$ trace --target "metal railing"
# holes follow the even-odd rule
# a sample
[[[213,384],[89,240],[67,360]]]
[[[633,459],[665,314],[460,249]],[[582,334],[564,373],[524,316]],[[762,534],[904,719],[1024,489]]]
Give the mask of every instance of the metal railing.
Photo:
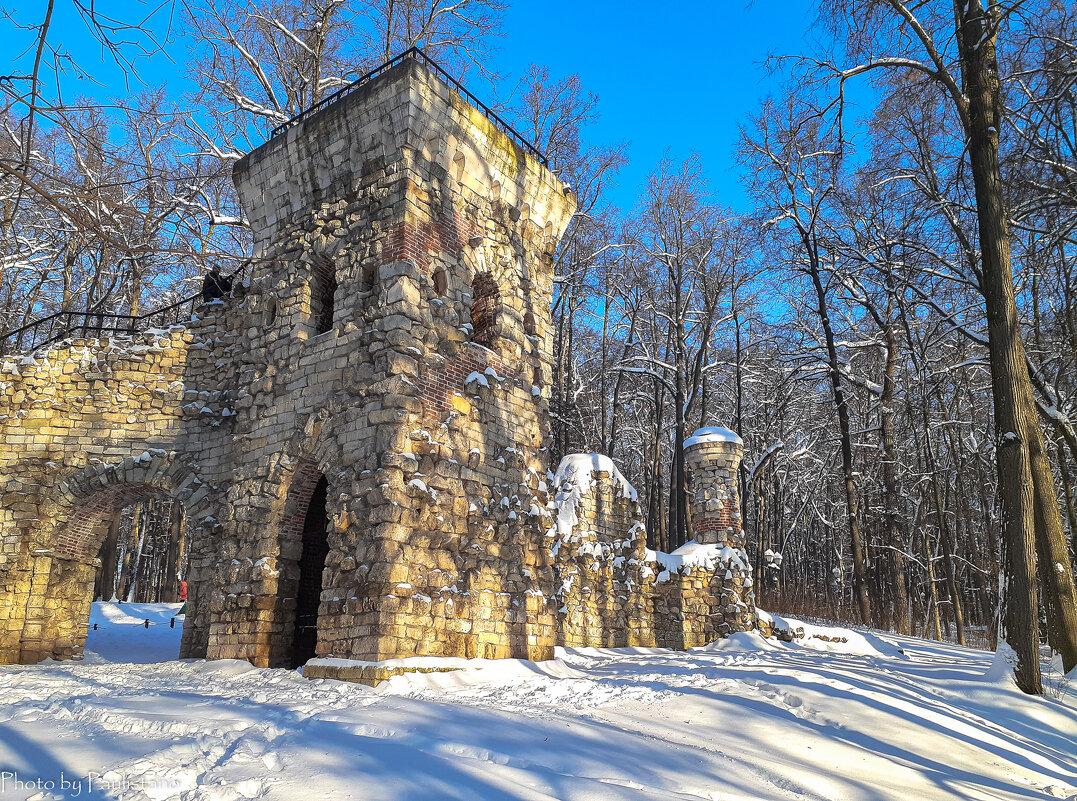
[[[23,352],[29,352],[68,338],[82,338],[115,335],[133,335],[152,328],[164,328],[190,319],[194,309],[201,301],[201,292],[143,315],[128,315],[91,311],[62,311],[31,322],[21,327],[0,335],[0,355]]]
[[[18,353],[27,353],[68,338],[83,338],[116,335],[132,335],[156,328],[162,329],[190,320],[202,302],[202,293],[198,292],[166,306],[139,315],[119,314],[97,311],[61,311],[30,322],[18,328],[0,334],[0,356]],[[245,264],[228,275],[233,281],[247,268]]]
[[[413,58],[421,62],[452,88],[458,92],[485,115],[490,121],[544,165],[548,167],[548,160],[534,145],[517,132],[514,128],[468,90],[420,48],[414,46],[372,70],[348,85],[328,95],[318,102],[272,130],[271,138],[277,136],[329,106],[337,102],[402,61]]]

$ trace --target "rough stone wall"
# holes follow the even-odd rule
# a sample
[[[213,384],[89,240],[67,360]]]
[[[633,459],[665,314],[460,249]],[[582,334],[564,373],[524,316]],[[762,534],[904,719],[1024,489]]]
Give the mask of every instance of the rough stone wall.
[[[73,340],[32,356],[6,357],[0,364],[0,662],[34,662],[47,657],[78,657],[84,643],[99,549],[110,517],[122,507],[152,495],[170,495],[180,500],[186,511],[193,553],[208,550],[206,517],[212,517],[214,491],[221,477],[214,472],[213,445],[221,440],[221,417],[211,408],[219,399],[213,386],[202,396],[187,386],[192,370],[202,375],[202,363],[213,350],[217,328],[213,315],[187,326],[110,340]],[[198,460],[191,458],[191,441],[197,442]]]
[[[752,628],[751,580],[748,560],[743,548],[736,477],[741,457],[741,444],[729,440],[691,444],[686,454],[691,484],[690,507],[692,542],[670,555],[646,549],[646,531],[635,493],[607,457],[588,455],[567,456],[555,475],[557,517],[550,531],[554,561],[560,644],[573,647],[654,645],[678,649],[702,645],[734,631]]]
[[[368,660],[411,655],[548,657],[555,640],[555,617],[547,601],[553,580],[543,538],[548,519],[544,491],[552,252],[573,210],[573,197],[556,178],[419,63],[409,59],[255,151],[235,167],[236,183],[255,232],[258,259],[244,307],[252,320],[240,350],[236,464],[219,556],[230,568],[213,583],[209,631],[209,656],[247,658],[259,664],[284,664],[293,635],[299,544],[289,521],[301,520],[310,473],[326,476],[331,526],[318,628],[318,654]],[[335,275],[332,327],[318,335],[311,298],[319,295],[314,265]],[[485,289],[476,309],[476,287]]]

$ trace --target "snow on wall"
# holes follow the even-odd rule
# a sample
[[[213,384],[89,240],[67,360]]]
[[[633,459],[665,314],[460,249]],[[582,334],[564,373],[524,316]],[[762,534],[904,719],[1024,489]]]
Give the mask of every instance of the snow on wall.
[[[657,646],[677,648],[700,645],[750,622],[750,567],[744,550],[726,542],[689,542],[670,555],[647,548],[647,534],[637,493],[609,457],[596,454],[573,454],[566,456],[550,479],[555,491],[548,508],[554,520],[546,535],[555,571],[554,601],[558,604],[561,643],[567,646]]]

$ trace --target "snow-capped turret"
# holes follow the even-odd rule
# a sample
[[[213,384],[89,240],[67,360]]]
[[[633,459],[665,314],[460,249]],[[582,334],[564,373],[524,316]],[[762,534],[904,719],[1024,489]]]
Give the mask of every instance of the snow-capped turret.
[[[689,495],[690,531],[696,543],[726,545],[736,548],[743,548],[738,482],[738,471],[743,453],[743,442],[737,434],[725,427],[709,427],[700,429],[684,442],[686,463],[689,473]]]

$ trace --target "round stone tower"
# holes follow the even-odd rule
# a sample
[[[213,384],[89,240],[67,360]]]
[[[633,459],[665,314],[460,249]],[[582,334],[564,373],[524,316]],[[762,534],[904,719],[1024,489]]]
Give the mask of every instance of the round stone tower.
[[[742,531],[738,484],[738,471],[743,452],[743,441],[735,432],[723,427],[700,428],[684,443],[686,464],[689,474],[689,500],[690,530],[696,543],[726,545],[735,548],[743,548],[744,540]]]
[[[723,636],[735,632],[752,630],[755,619],[751,569],[744,546],[738,485],[738,471],[743,453],[743,441],[735,432],[723,427],[708,427],[697,430],[684,444],[689,481],[688,501],[689,511],[689,531],[696,543],[695,549],[710,548],[717,551],[713,561],[716,567],[708,589],[711,623],[715,632]]]

